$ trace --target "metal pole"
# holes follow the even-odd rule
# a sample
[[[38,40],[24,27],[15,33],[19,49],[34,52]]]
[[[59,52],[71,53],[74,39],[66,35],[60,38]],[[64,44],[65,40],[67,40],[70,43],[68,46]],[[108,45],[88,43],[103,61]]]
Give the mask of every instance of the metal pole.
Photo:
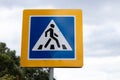
[[[49,68],[49,80],[53,80],[53,75],[54,77],[53,73],[54,75],[54,69],[53,68]]]

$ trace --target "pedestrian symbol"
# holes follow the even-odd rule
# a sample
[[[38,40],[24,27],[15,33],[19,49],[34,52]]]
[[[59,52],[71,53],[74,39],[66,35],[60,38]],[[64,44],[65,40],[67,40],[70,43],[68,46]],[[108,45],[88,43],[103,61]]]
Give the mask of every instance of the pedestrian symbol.
[[[53,36],[59,37],[58,36],[56,33],[55,34],[53,28],[55,27],[54,24],[50,24],[51,29],[50,27],[45,33],[45,37],[47,37],[47,33],[50,32],[50,37],[46,44],[45,45],[45,49],[47,47],[51,40],[51,38],[56,41],[58,47],[60,48],[60,45],[58,39]],[[53,48],[52,47],[52,49],[53,49]]]
[[[40,37],[34,46],[32,50],[35,51],[48,51],[49,49],[49,51],[64,50],[69,50],[69,51],[73,49],[71,47],[65,38],[60,30],[54,20],[51,20],[50,22]]]

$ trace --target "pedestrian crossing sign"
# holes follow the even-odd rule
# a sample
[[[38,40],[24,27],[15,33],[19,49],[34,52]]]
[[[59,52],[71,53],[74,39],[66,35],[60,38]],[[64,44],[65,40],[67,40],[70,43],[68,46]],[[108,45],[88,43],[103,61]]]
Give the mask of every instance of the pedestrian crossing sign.
[[[45,9],[47,10],[24,10],[23,15],[22,41],[21,60],[21,66],[24,67],[82,67],[83,63],[83,49],[82,44],[83,46],[82,39],[82,11],[80,10],[74,9],[76,10],[71,9],[69,10],[65,9],[61,10],[52,9],[54,10],[49,10]]]

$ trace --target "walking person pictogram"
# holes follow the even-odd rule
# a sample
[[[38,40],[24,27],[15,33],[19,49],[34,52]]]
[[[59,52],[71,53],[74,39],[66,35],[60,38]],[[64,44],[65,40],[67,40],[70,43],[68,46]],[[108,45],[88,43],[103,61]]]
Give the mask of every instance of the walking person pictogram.
[[[45,37],[47,37],[49,36],[47,36],[49,31],[50,36],[49,37],[50,37],[48,41],[47,42],[44,47],[46,48],[49,44],[51,40],[54,40],[57,44],[58,48],[60,48],[60,44],[57,38],[58,36],[55,32],[54,34],[54,29],[55,25],[54,24],[50,24],[51,29],[50,27],[45,33]]]

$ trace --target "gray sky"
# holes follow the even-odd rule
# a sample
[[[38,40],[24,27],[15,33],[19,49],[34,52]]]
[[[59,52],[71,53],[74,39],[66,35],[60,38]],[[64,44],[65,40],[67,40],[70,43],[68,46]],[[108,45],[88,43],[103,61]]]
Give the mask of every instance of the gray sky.
[[[17,51],[17,55],[20,55],[21,50],[21,41],[22,23],[22,19],[23,9],[72,9],[82,9],[83,13],[83,30],[84,50],[84,64],[83,68],[78,69],[80,68],[75,69],[75,68],[70,69],[72,68],[65,69],[67,68],[58,69],[60,68],[55,69],[55,77],[59,80],[67,80],[65,79],[72,80],[119,80],[120,78],[119,73],[120,75],[120,67],[119,69],[120,63],[120,28],[119,30],[120,22],[120,11],[119,9],[120,5],[120,0],[71,0],[59,0],[61,1],[55,0],[23,0],[25,1],[17,0],[0,0],[0,41],[7,43],[8,47]]]

